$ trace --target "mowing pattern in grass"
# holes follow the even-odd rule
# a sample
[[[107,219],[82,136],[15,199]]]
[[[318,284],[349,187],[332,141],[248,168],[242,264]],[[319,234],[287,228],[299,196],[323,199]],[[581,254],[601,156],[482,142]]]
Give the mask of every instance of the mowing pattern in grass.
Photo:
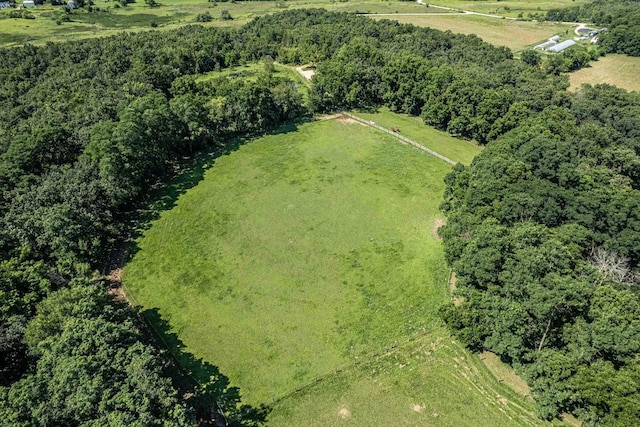
[[[355,112],[357,116],[374,122],[379,125],[388,129],[399,128],[400,134],[455,161],[468,165],[475,156],[481,151],[481,147],[472,142],[455,138],[445,132],[440,131],[428,126],[424,125],[420,118],[394,113],[385,108],[380,108],[377,112],[373,113],[367,112]]]
[[[578,90],[584,84],[589,84],[594,85],[604,83],[611,84],[630,91],[640,91],[640,58],[636,57],[631,57],[624,55],[610,54],[590,63],[590,66],[569,74],[571,86],[570,90]]]
[[[384,353],[369,363],[362,362],[306,389],[301,390],[274,404],[269,420],[271,426],[336,426],[345,424],[363,426],[513,426],[560,425],[559,421],[546,423],[536,418],[533,411],[533,403],[494,379],[476,355],[471,355],[439,328],[431,333]]]
[[[534,22],[499,19],[474,15],[450,14],[440,15],[407,16],[387,17],[383,18],[396,20],[402,23],[407,23],[424,27],[429,27],[444,31],[449,30],[455,33],[470,34],[475,34],[485,41],[498,46],[506,46],[515,51],[519,51],[536,44],[554,35],[559,34],[571,33],[573,26],[566,24],[559,24],[548,22]]]
[[[244,392],[249,403],[258,403],[283,394],[319,375],[397,340],[431,328],[437,316],[436,309],[447,296],[447,273],[440,244],[431,235],[448,165],[366,126],[333,121],[302,125],[297,131],[264,137],[241,148],[239,152],[218,159],[202,183],[183,196],[172,210],[163,214],[139,242],[140,250],[125,269],[125,286],[145,309],[158,308],[192,353],[220,367]]]

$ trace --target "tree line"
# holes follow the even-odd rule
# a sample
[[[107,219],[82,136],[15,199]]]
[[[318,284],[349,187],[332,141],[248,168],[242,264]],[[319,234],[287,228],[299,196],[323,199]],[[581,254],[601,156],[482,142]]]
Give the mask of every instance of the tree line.
[[[387,106],[394,111],[421,116],[427,124],[489,145],[470,167],[457,166],[448,177],[443,208],[449,218],[443,234],[447,260],[457,270],[462,305],[443,307],[443,317],[470,348],[489,348],[527,373],[543,417],[555,416],[558,410],[568,410],[588,421],[621,425],[637,414],[638,376],[638,297],[636,286],[640,230],[638,203],[640,104],[637,96],[608,86],[586,88],[574,95],[567,92],[568,79],[534,60],[516,60],[510,50],[485,44],[479,38],[320,10],[292,10],[256,19],[238,30],[188,26],[172,32],[152,32],[0,50],[0,235],[0,421],[15,425],[193,425],[195,409],[178,394],[163,365],[154,361],[159,352],[145,336],[132,309],[113,302],[94,279],[94,271],[103,269],[129,227],[128,218],[153,187],[167,178],[178,164],[204,150],[225,150],[236,138],[259,134],[312,111]],[[290,64],[315,63],[319,66],[305,107],[293,81],[264,72],[252,80],[227,76],[199,79],[201,74],[269,57]],[[242,408],[234,401],[229,408],[231,419],[241,423]]]

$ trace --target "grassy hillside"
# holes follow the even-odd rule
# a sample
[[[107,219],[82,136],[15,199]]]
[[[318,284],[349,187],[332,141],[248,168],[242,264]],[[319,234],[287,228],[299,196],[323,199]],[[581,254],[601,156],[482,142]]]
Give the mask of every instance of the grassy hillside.
[[[589,84],[593,85],[603,83],[611,84],[630,91],[640,91],[640,80],[638,77],[640,74],[640,58],[623,55],[614,54],[610,54],[590,63],[590,66],[569,74],[571,85],[569,90],[576,90],[580,88],[582,84]]]
[[[371,425],[372,421],[474,426],[479,419],[487,425],[517,425],[531,417],[531,403],[498,384],[476,358],[452,341],[438,319],[436,310],[448,297],[448,272],[434,226],[440,215],[437,209],[449,165],[369,127],[340,119],[310,123],[248,143],[236,152],[216,160],[199,184],[182,196],[172,210],[163,213],[138,242],[138,251],[125,269],[124,280],[127,291],[152,319],[168,322],[167,335],[176,334],[184,345],[183,351],[219,367],[240,389],[247,404],[267,403],[273,407],[270,419],[274,425],[329,425],[352,419],[355,425]]]

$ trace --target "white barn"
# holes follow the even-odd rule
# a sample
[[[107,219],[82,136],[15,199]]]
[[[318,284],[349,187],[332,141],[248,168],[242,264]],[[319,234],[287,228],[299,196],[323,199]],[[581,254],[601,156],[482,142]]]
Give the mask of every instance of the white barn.
[[[24,8],[29,7],[34,7],[35,5],[34,1],[32,0],[24,0],[22,4],[23,9]]]

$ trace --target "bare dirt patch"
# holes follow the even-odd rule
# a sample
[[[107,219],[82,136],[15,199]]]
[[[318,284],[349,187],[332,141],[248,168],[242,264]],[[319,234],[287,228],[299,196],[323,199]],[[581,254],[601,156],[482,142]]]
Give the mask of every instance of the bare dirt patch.
[[[349,419],[351,416],[351,414],[349,410],[345,407],[344,407],[339,410],[338,415],[343,419]]]
[[[437,240],[441,240],[441,238],[438,233],[438,231],[442,226],[446,224],[446,221],[442,219],[438,218],[435,219],[431,232],[432,231],[433,238]]]
[[[336,119],[342,116],[340,115],[342,114],[324,114],[326,115],[321,115],[316,117],[316,120],[320,121]]]
[[[345,125],[356,124],[358,124],[365,125],[353,119],[343,115],[341,116],[337,118],[337,122],[338,122]]]
[[[122,268],[117,268],[112,270],[106,278],[109,284],[108,293],[117,301],[131,304],[121,286]]]
[[[424,407],[422,405],[418,404],[413,404],[412,407],[413,411],[417,413],[422,413],[424,409]]]
[[[508,401],[506,398],[502,397],[501,396],[498,400],[502,405],[507,406],[509,402]]]

